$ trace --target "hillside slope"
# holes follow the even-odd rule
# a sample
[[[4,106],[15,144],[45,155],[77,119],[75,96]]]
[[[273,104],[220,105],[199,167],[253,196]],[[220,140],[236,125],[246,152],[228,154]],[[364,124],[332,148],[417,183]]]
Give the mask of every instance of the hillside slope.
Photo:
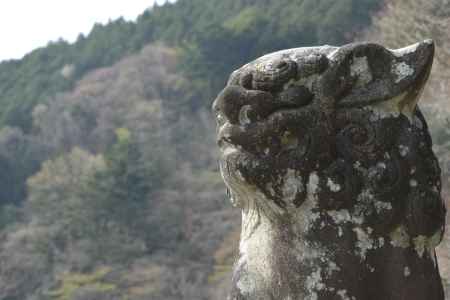
[[[107,25],[97,25],[88,37],[81,37],[72,45],[59,41],[29,54],[23,60],[0,63],[0,167],[2,171],[0,181],[0,299],[15,300],[90,300],[140,299],[171,300],[224,299],[239,231],[239,212],[231,209],[216,165],[217,153],[214,143],[214,126],[210,114],[210,104],[232,70],[239,65],[259,55],[276,49],[326,43],[341,44],[352,40],[356,33],[369,24],[370,15],[382,0],[207,0],[180,0],[176,3],[154,8],[141,15],[136,22],[115,21]]]
[[[111,65],[123,57],[138,51],[145,45],[152,42],[161,41],[172,47],[196,50],[198,55],[193,56],[189,52],[185,70],[191,74],[200,72],[197,77],[204,80],[214,75],[222,81],[225,74],[238,65],[252,57],[271,50],[297,46],[324,43],[340,43],[351,40],[356,31],[367,25],[370,19],[369,15],[381,1],[377,0],[346,0],[342,1],[322,0],[297,0],[293,1],[257,0],[180,0],[175,3],[153,8],[145,12],[134,22],[129,22],[119,19],[106,25],[97,24],[87,37],[81,35],[73,45],[63,41],[52,42],[47,47],[38,49],[27,55],[21,60],[0,63],[0,125],[18,126],[27,131],[31,128],[30,117],[33,108],[36,104],[46,102],[49,97],[72,88],[75,82],[87,72],[96,68]],[[205,67],[212,59],[221,66],[212,69]]]

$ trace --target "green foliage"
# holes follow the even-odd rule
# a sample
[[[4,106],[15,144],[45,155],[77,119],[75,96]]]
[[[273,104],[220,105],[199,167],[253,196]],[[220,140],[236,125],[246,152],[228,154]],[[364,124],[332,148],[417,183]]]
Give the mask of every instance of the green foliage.
[[[1,172],[0,179],[0,203],[18,205],[21,203],[26,193],[26,182],[27,178],[37,171],[40,167],[40,163],[47,155],[47,146],[37,139],[26,135],[18,128],[5,127],[0,130],[0,168]]]
[[[106,282],[105,281],[105,277],[111,270],[111,268],[105,267],[95,270],[92,274],[87,274],[69,273],[64,275],[61,279],[61,283],[59,288],[48,293],[51,298],[57,300],[73,300],[73,297],[77,291],[83,288],[88,289],[95,292],[103,294],[109,294],[117,289],[116,285]]]
[[[113,21],[106,25],[96,24],[87,37],[81,35],[73,45],[61,40],[49,43],[48,47],[37,49],[20,60],[0,63],[0,125],[18,126],[28,132],[31,127],[30,114],[36,104],[43,103],[56,94],[72,88],[77,79],[93,69],[110,65],[128,54],[135,53],[149,42],[162,41],[169,45],[183,48],[186,55],[183,64],[185,72],[196,81],[197,93],[192,97],[192,101],[199,102],[201,106],[207,105],[212,94],[216,93],[230,71],[242,63],[263,53],[281,48],[302,46],[321,43],[342,43],[350,40],[354,35],[354,31],[368,24],[370,12],[378,6],[381,0],[345,0],[341,1],[325,0],[232,0],[228,1],[216,0],[180,0],[175,3],[154,8],[142,14],[135,23],[120,19]],[[72,66],[73,72],[63,72]],[[202,90],[206,87],[209,91],[205,93]],[[198,107],[197,103],[190,104]]]
[[[232,17],[224,22],[224,27],[238,34],[242,34],[246,32],[251,32],[256,29],[264,25],[264,23],[269,21],[267,17],[261,9],[257,7],[253,6],[244,9],[240,13],[233,17]]]
[[[135,222],[139,220],[139,216],[143,213],[147,202],[147,198],[153,187],[162,185],[158,172],[164,173],[164,170],[157,168],[157,161],[143,161],[142,155],[135,140],[131,136],[129,130],[125,128],[118,128],[116,132],[117,141],[105,155],[106,164],[106,168],[96,173],[90,182],[91,198],[95,199],[99,206],[96,210],[104,210],[103,217],[110,218],[132,227],[136,226]]]
[[[217,19],[211,18],[209,20],[200,18],[187,43],[182,44],[183,49],[181,61],[182,69],[188,77],[192,79],[199,94],[194,101],[201,101],[193,106],[202,106],[209,102],[225,83],[229,73],[244,63],[265,53],[286,48],[290,48],[327,43],[334,43],[341,44],[350,41],[360,29],[367,25],[369,21],[368,15],[381,1],[375,0],[362,2],[354,0],[333,1],[329,0],[306,0],[284,1],[224,1],[208,6],[212,1],[203,7],[209,14],[204,15],[215,16],[219,12],[223,12]],[[192,5],[199,1],[191,1]],[[360,17],[365,14],[365,19]]]
[[[125,128],[118,128],[116,132],[116,141],[105,154],[105,167],[97,169],[88,180],[83,193],[83,199],[87,200],[86,207],[92,214],[92,218],[83,223],[92,230],[81,237],[96,240],[95,247],[91,248],[92,260],[108,262],[126,261],[141,254],[146,251],[152,251],[168,244],[167,240],[171,237],[164,224],[171,224],[177,217],[171,215],[172,209],[159,209],[159,215],[168,219],[158,219],[157,224],[147,215],[156,207],[153,201],[153,193],[164,187],[165,179],[169,173],[162,154],[157,151],[149,152],[154,156],[143,156],[138,142],[131,132]]]
[[[65,240],[78,237],[83,236],[92,231],[90,220],[95,219],[94,210],[94,203],[83,195],[86,185],[95,172],[105,168],[105,163],[102,156],[94,156],[83,150],[75,147],[71,152],[60,156],[52,160],[44,162],[40,171],[36,174],[28,179],[28,200],[26,203],[26,211],[32,220],[37,224],[51,228],[55,235]]]

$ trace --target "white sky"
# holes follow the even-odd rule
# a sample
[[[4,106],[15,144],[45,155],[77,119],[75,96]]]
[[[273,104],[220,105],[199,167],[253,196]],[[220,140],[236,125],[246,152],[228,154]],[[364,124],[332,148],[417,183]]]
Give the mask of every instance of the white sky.
[[[20,58],[34,49],[45,45],[50,41],[54,41],[61,37],[69,42],[73,42],[81,32],[87,34],[92,28],[95,23],[107,23],[109,19],[115,20],[121,16],[128,20],[133,20],[156,2],[160,4],[166,2],[165,0],[54,0],[8,0],[0,2],[0,61],[13,58]]]

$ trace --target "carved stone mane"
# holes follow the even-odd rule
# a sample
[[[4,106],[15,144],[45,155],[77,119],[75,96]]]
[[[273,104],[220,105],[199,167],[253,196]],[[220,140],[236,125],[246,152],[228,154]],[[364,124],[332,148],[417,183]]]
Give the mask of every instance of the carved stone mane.
[[[441,198],[440,168],[432,150],[432,145],[425,120],[416,104],[431,70],[434,52],[434,42],[427,40],[406,48],[391,51],[377,44],[361,43],[336,47],[328,46],[285,50],[264,56],[233,72],[227,85],[214,102],[213,108],[218,124],[217,139],[221,152],[220,168],[223,178],[230,192],[232,203],[242,209],[242,228],[239,259],[235,266],[230,299],[235,300],[439,300],[444,297],[434,250],[442,238],[445,218],[445,208]]]

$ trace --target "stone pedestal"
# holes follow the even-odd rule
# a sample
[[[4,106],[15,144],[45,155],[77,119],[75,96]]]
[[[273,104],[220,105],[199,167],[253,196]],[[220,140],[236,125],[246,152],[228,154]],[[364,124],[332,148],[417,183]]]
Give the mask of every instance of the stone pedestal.
[[[435,253],[435,249],[444,234],[445,208],[440,195],[441,186],[439,165],[432,151],[432,146],[426,123],[416,104],[432,67],[434,44],[430,39],[403,49],[391,50],[376,44],[362,43],[336,47],[328,46],[285,50],[264,56],[240,68],[231,75],[227,85],[214,102],[213,108],[218,124],[217,139],[221,154],[220,166],[223,178],[230,192],[232,203],[242,210],[242,230],[238,260],[235,266],[230,300],[440,300],[444,299]]]

